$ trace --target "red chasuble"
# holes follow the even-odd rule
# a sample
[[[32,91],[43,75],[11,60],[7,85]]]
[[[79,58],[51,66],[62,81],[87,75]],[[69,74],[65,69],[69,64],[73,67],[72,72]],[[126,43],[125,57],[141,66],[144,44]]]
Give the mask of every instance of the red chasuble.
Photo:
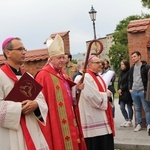
[[[46,101],[48,105],[49,111],[47,119],[46,126],[41,126],[42,132],[43,132],[51,150],[85,150],[87,149],[85,147],[81,149],[79,146],[79,131],[77,126],[73,109],[72,104],[71,97],[70,99],[68,88],[66,88],[66,83],[67,79],[63,79],[67,77],[62,72],[63,76],[63,77],[53,68],[48,64],[40,71],[38,73],[35,78],[43,87],[42,91],[45,97]],[[70,86],[71,88],[73,82],[71,81],[67,83],[71,85]],[[83,144],[85,145],[85,141]]]

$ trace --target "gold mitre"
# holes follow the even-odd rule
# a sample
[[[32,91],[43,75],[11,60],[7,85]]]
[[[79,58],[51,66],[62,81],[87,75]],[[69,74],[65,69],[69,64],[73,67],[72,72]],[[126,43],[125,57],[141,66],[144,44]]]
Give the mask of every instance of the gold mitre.
[[[54,39],[51,43],[49,47],[48,46],[48,50],[50,58],[56,56],[63,54],[65,54],[64,49],[64,43],[60,35],[57,34]]]

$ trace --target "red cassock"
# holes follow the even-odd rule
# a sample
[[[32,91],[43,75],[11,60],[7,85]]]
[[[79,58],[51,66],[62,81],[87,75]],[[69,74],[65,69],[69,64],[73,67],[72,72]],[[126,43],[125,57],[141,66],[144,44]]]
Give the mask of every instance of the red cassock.
[[[53,68],[48,64],[43,69],[38,72],[35,78],[43,87],[42,91],[45,97],[45,99],[48,105],[49,111],[47,119],[46,127],[41,125],[41,128],[43,132],[51,150],[86,150],[85,143],[83,138],[82,136],[83,141],[79,140],[82,137],[79,137],[79,130],[76,122],[74,113],[72,103],[70,96],[69,97],[70,92],[66,86],[66,81],[68,80],[67,84],[68,84],[70,89],[72,82],[71,83],[63,73],[63,77],[59,74],[57,70]]]

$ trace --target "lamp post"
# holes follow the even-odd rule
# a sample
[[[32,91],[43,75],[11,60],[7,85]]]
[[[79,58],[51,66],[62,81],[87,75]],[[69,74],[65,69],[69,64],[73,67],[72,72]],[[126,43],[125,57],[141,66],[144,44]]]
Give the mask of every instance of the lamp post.
[[[95,25],[96,15],[97,11],[94,10],[93,6],[91,6],[91,10],[89,12],[91,20],[93,23],[94,37],[95,40],[96,38],[96,34]]]

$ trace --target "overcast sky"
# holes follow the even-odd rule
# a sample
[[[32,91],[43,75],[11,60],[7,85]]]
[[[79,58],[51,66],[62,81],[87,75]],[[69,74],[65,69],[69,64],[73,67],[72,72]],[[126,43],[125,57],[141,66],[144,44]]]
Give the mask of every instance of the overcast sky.
[[[30,50],[44,48],[47,46],[43,44],[47,37],[48,37],[53,33],[59,32],[70,31],[69,36],[70,34],[70,50],[72,54],[74,54],[86,51],[86,41],[94,39],[93,25],[88,12],[90,11],[92,5],[97,12],[96,23],[95,21],[96,28],[96,32],[97,38],[105,37],[107,33],[108,34],[113,33],[115,29],[117,24],[122,20],[129,16],[134,15],[141,15],[141,12],[146,13],[150,13],[150,11],[142,7],[141,0],[0,0],[0,44],[6,38],[10,36],[16,36],[21,38],[26,48]],[[0,48],[0,52],[2,55],[2,51]]]

